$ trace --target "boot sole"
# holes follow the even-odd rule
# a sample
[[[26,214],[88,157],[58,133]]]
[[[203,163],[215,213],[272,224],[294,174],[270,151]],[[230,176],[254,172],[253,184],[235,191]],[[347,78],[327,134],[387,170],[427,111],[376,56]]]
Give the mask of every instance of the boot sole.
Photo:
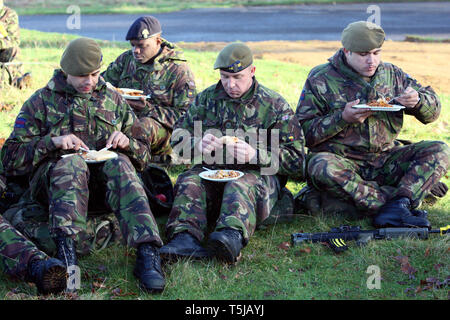
[[[67,273],[65,268],[61,266],[54,266],[49,268],[43,277],[42,284],[43,284],[42,293],[45,294],[55,294],[63,292],[67,287]]]
[[[220,241],[216,240],[212,240],[207,242],[207,249],[210,254],[211,257],[215,257],[219,260],[228,264],[232,264],[233,265],[240,261],[242,257],[242,253],[240,252],[238,256],[234,257],[230,251],[225,244]]]

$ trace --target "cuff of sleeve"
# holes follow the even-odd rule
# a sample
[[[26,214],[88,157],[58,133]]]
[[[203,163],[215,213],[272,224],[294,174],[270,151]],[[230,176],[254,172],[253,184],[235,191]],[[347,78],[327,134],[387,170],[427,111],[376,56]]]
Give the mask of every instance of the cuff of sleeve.
[[[52,140],[52,136],[48,135],[45,135],[42,140],[44,145],[45,149],[50,152],[53,151],[57,150],[57,148],[55,144],[54,144]]]

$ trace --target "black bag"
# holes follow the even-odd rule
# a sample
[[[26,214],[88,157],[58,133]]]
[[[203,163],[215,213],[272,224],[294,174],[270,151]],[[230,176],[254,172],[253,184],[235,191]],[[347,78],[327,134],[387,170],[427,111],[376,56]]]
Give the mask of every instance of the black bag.
[[[139,174],[144,184],[144,186],[149,202],[152,212],[155,216],[168,215],[170,212],[174,199],[174,190],[172,182],[165,170],[155,165],[151,164],[144,171]]]

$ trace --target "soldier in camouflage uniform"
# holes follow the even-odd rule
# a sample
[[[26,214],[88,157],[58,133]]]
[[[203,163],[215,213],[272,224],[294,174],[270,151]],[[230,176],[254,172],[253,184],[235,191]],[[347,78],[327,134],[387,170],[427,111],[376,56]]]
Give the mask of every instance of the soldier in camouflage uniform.
[[[429,226],[425,211],[415,210],[433,185],[445,174],[448,167],[449,147],[442,141],[423,141],[403,146],[398,145],[395,140],[402,129],[404,115],[409,115],[426,124],[436,120],[439,116],[441,105],[438,97],[431,87],[424,87],[399,68],[394,65],[380,61],[381,49],[385,36],[383,29],[376,25],[363,21],[350,24],[343,32],[342,37],[343,48],[337,51],[327,64],[316,67],[311,71],[307,79],[297,107],[296,114],[300,120],[309,150],[307,172],[309,186],[332,197],[346,201],[355,206],[359,213],[372,217],[375,226]],[[386,112],[352,108],[355,104],[364,104],[382,98],[395,98],[394,103],[404,105],[405,109],[394,112]]]
[[[2,147],[1,156],[6,176],[32,175],[30,186],[31,198],[48,207],[49,230],[56,244],[56,256],[68,266],[78,265],[73,239],[86,227],[86,219],[89,199],[94,197],[96,202],[103,202],[106,208],[115,214],[119,222],[121,231],[127,245],[137,248],[137,260],[134,272],[143,288],[149,291],[162,291],[165,283],[161,269],[158,249],[162,244],[154,217],[150,209],[147,196],[135,168],[142,169],[146,166],[150,152],[143,128],[129,106],[117,92],[108,88],[103,80],[99,77],[102,57],[100,47],[93,39],[80,38],[69,43],[61,59],[61,69],[57,69],[46,87],[37,91],[23,106],[16,119],[13,132]],[[118,157],[99,163],[89,164],[76,152],[81,148],[98,150],[106,146],[117,152]],[[74,155],[65,157],[60,156],[70,153]]]
[[[35,244],[30,241],[14,228],[4,217],[0,216],[0,269],[8,276],[35,283],[39,294],[59,293],[66,288],[66,269],[63,263],[56,259],[48,257],[45,253],[38,249]],[[0,192],[3,193],[6,189],[6,184],[3,175],[3,167],[0,161]]]
[[[3,0],[0,0],[0,89],[6,85],[13,85],[21,89],[29,84],[31,77],[30,72],[23,75],[22,64],[16,60],[19,52],[20,38],[20,33],[18,17],[17,13],[12,9],[3,5]]]
[[[181,146],[185,159],[187,154],[198,153],[203,160],[203,165],[198,165],[180,175],[175,186],[175,200],[166,226],[167,236],[171,241],[161,249],[161,257],[169,259],[188,256],[196,258],[215,257],[227,263],[234,263],[239,259],[241,250],[248,242],[255,230],[256,225],[268,218],[280,194],[280,190],[287,181],[287,176],[296,176],[303,177],[304,151],[304,138],[300,125],[288,103],[277,93],[258,83],[254,76],[255,70],[251,51],[244,43],[231,43],[222,50],[218,56],[214,68],[220,70],[221,81],[199,93],[193,104],[177,124],[172,137],[172,144],[175,153]],[[246,174],[237,180],[224,183],[202,180],[199,175],[205,163],[215,169],[224,168],[240,170]],[[224,144],[223,135],[237,135],[238,141]],[[264,168],[274,161],[279,165],[272,171],[264,172]],[[205,250],[202,245],[209,231],[214,231],[209,235]],[[268,148],[262,141],[270,141]],[[207,160],[213,155],[214,161]],[[261,142],[256,145],[251,142],[257,141]]]
[[[133,48],[123,53],[112,63],[102,75],[106,81],[119,88],[129,88],[141,90],[150,97],[142,101],[127,100],[142,123],[146,130],[151,146],[152,155],[160,156],[171,154],[170,137],[175,123],[192,102],[196,94],[194,77],[180,48],[161,37],[161,27],[159,21],[151,16],[138,18],[132,25],[127,33],[126,40],[129,40]]]

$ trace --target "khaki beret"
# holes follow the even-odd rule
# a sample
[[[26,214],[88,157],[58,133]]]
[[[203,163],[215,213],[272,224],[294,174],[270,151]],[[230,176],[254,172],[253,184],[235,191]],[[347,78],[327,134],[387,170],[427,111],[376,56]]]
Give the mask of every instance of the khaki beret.
[[[253,63],[253,55],[249,47],[242,43],[237,42],[229,44],[222,49],[217,58],[214,65],[214,69],[221,69],[228,72],[232,73],[236,73],[241,71],[245,69]]]
[[[82,76],[87,75],[100,68],[102,63],[102,55],[101,48],[95,40],[87,38],[79,38],[70,42],[66,48],[61,58],[60,65],[63,71],[67,74],[74,76]]]
[[[379,26],[373,23],[365,21],[360,21],[351,23],[343,30],[341,40],[343,47],[348,50],[354,52],[368,52],[374,49],[379,48],[383,45],[385,38],[385,33],[383,29]]]

